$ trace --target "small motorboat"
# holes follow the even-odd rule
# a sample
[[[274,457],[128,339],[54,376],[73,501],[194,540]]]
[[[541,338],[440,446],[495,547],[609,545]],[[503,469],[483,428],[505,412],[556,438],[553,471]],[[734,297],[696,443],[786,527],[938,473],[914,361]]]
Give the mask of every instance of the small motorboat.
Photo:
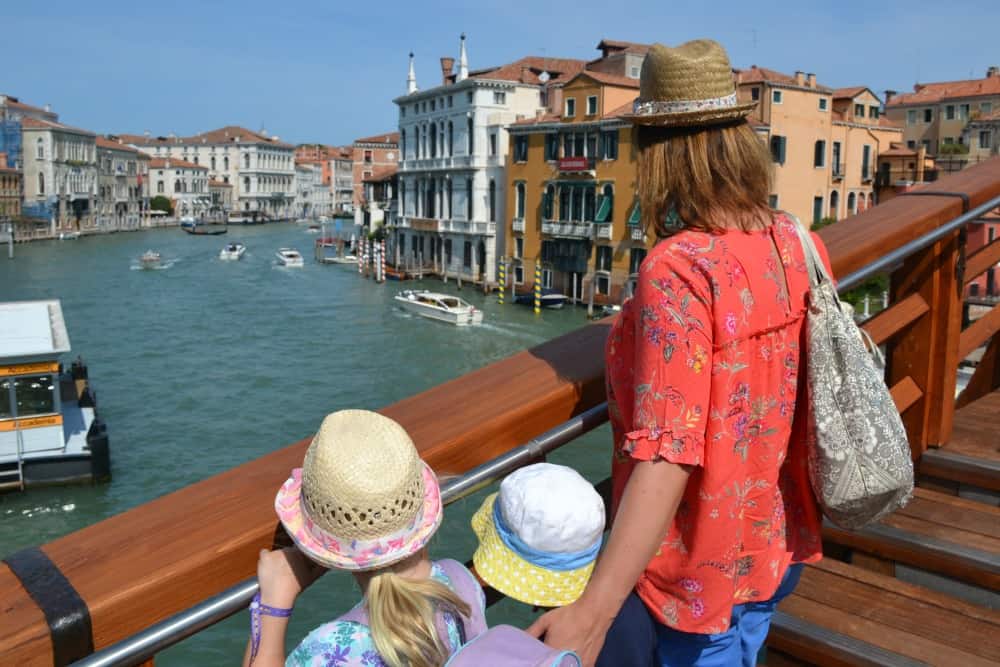
[[[304,262],[302,256],[296,249],[288,248],[282,248],[277,251],[276,256],[279,264],[288,267],[304,267]]]
[[[542,308],[553,309],[559,309],[563,307],[568,300],[569,297],[552,289],[543,289],[540,299],[540,304]],[[514,302],[520,305],[534,306],[534,296],[533,291],[515,296]]]
[[[432,292],[425,290],[405,290],[395,295],[394,300],[401,309],[428,318],[461,326],[481,324],[483,318],[483,312],[462,299],[452,295]]]
[[[71,231],[67,232],[62,232],[59,236],[59,240],[76,240],[80,238],[81,234],[77,231]]]
[[[245,245],[241,243],[229,243],[220,251],[219,258],[221,260],[240,260],[246,251]]]
[[[346,255],[328,257],[324,258],[324,263],[356,265],[359,259],[353,254],[344,254]]]
[[[160,253],[148,249],[140,258],[140,264],[142,268],[149,269],[158,268],[162,261]]]

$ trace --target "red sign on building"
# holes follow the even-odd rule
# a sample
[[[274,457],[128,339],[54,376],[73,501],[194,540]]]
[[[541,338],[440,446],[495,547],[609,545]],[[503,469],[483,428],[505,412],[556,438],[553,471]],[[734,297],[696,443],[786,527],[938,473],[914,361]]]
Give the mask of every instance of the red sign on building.
[[[578,171],[586,171],[590,169],[590,161],[587,157],[578,156],[576,157],[564,157],[559,159],[558,164],[559,171],[569,172]]]

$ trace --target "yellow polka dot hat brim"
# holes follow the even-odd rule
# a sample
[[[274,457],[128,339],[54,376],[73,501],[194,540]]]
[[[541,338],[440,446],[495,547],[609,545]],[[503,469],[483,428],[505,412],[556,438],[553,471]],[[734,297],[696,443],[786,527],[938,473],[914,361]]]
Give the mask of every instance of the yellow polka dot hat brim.
[[[526,560],[507,546],[501,537],[493,519],[497,494],[491,494],[472,518],[472,527],[478,538],[479,545],[474,554],[473,561],[476,572],[488,585],[507,596],[527,604],[544,607],[558,607],[570,604],[578,599],[585,589],[594,568],[594,562],[573,570],[558,571],[539,567]]]

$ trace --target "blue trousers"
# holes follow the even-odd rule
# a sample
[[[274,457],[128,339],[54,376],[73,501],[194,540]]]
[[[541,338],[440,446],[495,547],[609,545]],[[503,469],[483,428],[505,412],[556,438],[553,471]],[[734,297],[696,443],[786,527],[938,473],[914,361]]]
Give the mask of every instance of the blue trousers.
[[[709,635],[681,632],[656,623],[657,644],[656,651],[658,662],[653,664],[666,667],[756,667],[758,654],[766,639],[773,613],[778,603],[793,591],[799,580],[804,565],[799,564],[790,566],[774,596],[767,601],[747,603],[733,607],[730,629],[723,633]]]

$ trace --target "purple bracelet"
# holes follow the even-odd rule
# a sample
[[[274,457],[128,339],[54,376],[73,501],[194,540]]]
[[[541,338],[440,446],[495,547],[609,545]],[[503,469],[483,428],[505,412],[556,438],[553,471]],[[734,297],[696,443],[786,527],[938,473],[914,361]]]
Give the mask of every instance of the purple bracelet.
[[[249,607],[251,619],[251,646],[250,663],[252,664],[258,652],[261,638],[261,615],[283,618],[287,618],[291,616],[292,612],[291,608],[281,608],[268,606],[261,603],[261,597],[259,592],[255,594]]]

